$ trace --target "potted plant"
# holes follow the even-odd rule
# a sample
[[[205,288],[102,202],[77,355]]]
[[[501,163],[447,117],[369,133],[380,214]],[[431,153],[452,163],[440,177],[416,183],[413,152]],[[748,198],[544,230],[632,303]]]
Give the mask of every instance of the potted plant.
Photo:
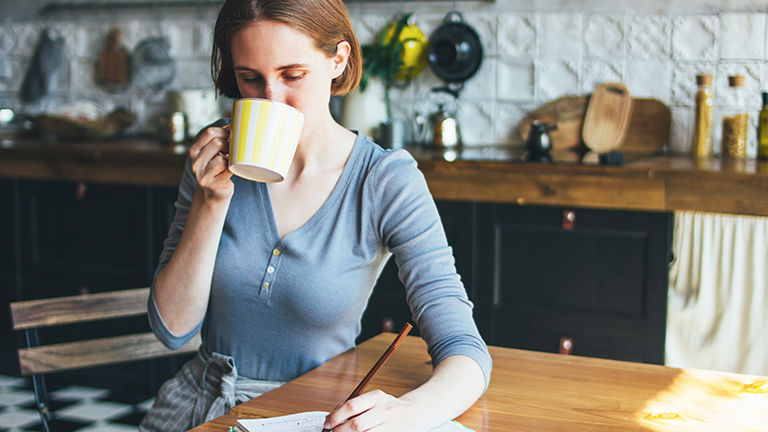
[[[362,45],[363,69],[360,85],[360,91],[364,93],[370,88],[373,81],[379,80],[383,86],[383,97],[386,117],[379,123],[379,143],[386,147],[399,147],[403,146],[405,128],[403,120],[395,120],[392,115],[391,88],[403,88],[410,84],[411,79],[420,73],[426,63],[427,39],[418,27],[410,21],[412,14],[407,13],[394,20],[391,24],[382,31],[376,43]]]

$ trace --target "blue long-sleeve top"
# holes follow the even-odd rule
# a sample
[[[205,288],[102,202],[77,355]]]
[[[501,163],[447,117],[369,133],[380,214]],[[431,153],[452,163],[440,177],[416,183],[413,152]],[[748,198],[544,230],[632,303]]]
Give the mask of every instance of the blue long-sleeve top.
[[[281,239],[278,232],[266,184],[233,176],[234,190],[222,232],[215,263],[207,313],[196,329],[184,335],[174,336],[162,321],[152,294],[149,299],[149,318],[154,332],[162,342],[171,348],[178,348],[200,330],[204,349],[234,357],[240,375],[254,379],[286,381],[297,377],[354,346],[361,329],[361,319],[377,279],[387,260],[394,255],[415,322],[427,344],[434,366],[450,355],[466,355],[480,364],[488,385],[491,369],[491,358],[472,318],[472,305],[455,267],[440,218],[423,176],[411,155],[403,150],[384,150],[359,133],[355,144],[336,186],[324,204],[305,224]],[[175,218],[170,228],[155,276],[165,267],[179,242],[196,185],[188,159],[179,190]]]

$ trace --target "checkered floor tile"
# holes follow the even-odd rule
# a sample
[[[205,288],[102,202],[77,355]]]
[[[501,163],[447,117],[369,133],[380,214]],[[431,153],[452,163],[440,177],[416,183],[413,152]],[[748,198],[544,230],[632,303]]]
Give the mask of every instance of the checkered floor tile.
[[[61,432],[136,432],[140,421],[153,401],[141,395],[117,394],[111,390],[87,387],[69,386],[57,388],[55,384],[47,382],[49,394],[51,417],[49,424],[52,431]],[[5,376],[0,375],[0,432],[25,432],[42,431],[42,424],[35,403],[34,391],[30,379]]]

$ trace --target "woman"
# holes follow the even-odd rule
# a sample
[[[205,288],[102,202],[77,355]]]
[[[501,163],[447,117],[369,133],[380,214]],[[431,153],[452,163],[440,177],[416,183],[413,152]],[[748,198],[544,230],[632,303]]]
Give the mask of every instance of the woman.
[[[405,151],[385,151],[366,138],[337,124],[330,115],[329,96],[343,94],[357,86],[361,68],[360,50],[342,0],[226,0],[214,26],[213,78],[220,93],[232,98],[265,98],[290,105],[305,113],[305,124],[290,171],[283,182],[266,184],[234,177],[227,167],[228,129],[208,127],[191,147],[177,202],[177,213],[158,266],[149,301],[150,319],[155,334],[170,347],[179,347],[200,330],[204,341],[199,354],[162,387],[154,405],[140,426],[141,430],[164,432],[187,429],[225,413],[233,405],[252,398],[306,372],[350,348],[360,330],[360,320],[373,287],[388,257],[394,253],[415,321],[427,343],[435,371],[424,385],[398,398],[373,390],[343,404],[328,415],[325,426],[336,431],[426,431],[463,413],[485,391],[492,363],[472,318],[472,308],[456,270],[435,205],[413,158]]]

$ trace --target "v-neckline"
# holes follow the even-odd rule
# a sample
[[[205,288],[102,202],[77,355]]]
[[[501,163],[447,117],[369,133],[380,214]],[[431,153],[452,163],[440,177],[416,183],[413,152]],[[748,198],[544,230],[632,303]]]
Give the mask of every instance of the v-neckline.
[[[301,237],[313,228],[323,217],[340,197],[346,189],[351,177],[351,174],[358,163],[359,157],[361,136],[358,134],[353,145],[351,152],[339,178],[333,188],[329,196],[316,212],[301,226],[287,234],[281,240],[267,183],[260,182],[256,182],[262,201],[262,206],[264,213],[269,225],[270,235],[273,240],[273,244],[288,245],[291,241],[291,239]]]

